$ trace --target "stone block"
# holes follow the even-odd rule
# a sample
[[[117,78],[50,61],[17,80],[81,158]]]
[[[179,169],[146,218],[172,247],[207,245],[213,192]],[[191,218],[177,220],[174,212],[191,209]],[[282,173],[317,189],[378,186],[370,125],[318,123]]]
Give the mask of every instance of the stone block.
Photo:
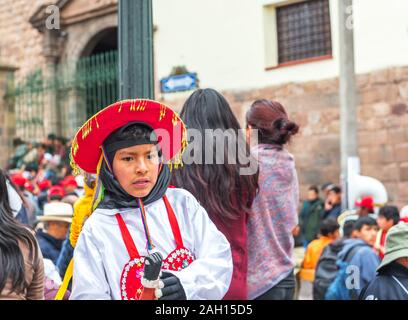
[[[389,104],[387,103],[381,102],[383,103],[377,103],[373,105],[373,107],[374,115],[378,117],[383,117],[389,115],[391,111],[391,108]]]
[[[388,131],[387,143],[391,145],[398,144],[400,144],[406,142],[407,140],[405,135],[406,129],[402,127],[398,127],[394,128],[389,128]]]
[[[391,105],[391,113],[394,115],[401,116],[407,114],[408,110],[408,108],[407,104],[403,103],[396,103]]]
[[[408,160],[408,143],[403,143],[401,144],[396,144],[395,147],[395,155],[396,161],[401,162],[407,162]]]
[[[399,85],[399,92],[400,96],[403,100],[408,101],[408,82],[404,82]]]
[[[404,162],[406,163],[401,163],[400,166],[399,170],[400,174],[400,181],[404,182],[408,182],[408,162]]]

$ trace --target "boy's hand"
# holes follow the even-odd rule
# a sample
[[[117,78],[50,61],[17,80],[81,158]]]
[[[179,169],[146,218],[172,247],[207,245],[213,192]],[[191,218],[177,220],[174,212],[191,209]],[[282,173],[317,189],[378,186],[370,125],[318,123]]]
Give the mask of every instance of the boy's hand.
[[[187,298],[184,289],[181,284],[180,280],[176,276],[171,273],[167,272],[163,272],[160,278],[160,289],[156,289],[155,293],[157,298],[160,300],[186,300]]]
[[[145,258],[144,274],[143,276],[146,280],[151,281],[158,280],[159,276],[161,270],[163,257],[162,256],[159,252],[156,252],[146,257]]]

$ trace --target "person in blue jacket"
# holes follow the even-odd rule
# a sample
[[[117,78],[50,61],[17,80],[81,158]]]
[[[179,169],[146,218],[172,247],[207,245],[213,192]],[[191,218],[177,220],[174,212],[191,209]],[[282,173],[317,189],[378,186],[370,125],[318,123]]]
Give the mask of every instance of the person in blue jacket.
[[[342,249],[338,255],[339,259],[345,259],[345,255],[352,251],[354,247],[359,247],[354,252],[348,263],[349,267],[349,272],[350,282],[352,285],[350,296],[357,298],[366,285],[376,277],[376,270],[380,263],[379,257],[374,248],[378,230],[378,226],[376,222],[373,218],[366,216],[358,219],[354,224],[354,229],[353,233],[354,239],[347,239]]]

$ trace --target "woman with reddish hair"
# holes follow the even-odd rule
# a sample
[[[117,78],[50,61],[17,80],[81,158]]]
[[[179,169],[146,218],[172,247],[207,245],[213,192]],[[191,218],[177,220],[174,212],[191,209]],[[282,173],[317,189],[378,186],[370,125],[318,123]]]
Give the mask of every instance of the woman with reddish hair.
[[[249,216],[248,223],[248,299],[273,300],[293,299],[295,285],[293,252],[294,244],[292,233],[298,222],[297,210],[299,199],[299,190],[294,158],[284,147],[299,130],[299,126],[294,122],[290,120],[284,108],[279,102],[266,100],[257,100],[251,106],[246,115],[247,129],[247,137],[251,145],[251,152],[258,158],[259,168],[259,192],[252,205],[252,212]]]

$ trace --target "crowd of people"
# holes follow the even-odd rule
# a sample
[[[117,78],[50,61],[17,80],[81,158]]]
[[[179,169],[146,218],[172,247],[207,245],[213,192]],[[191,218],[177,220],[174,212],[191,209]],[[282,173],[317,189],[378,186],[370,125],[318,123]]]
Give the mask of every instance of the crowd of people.
[[[14,139],[13,144],[15,148],[15,152],[9,160],[6,170],[2,170],[0,179],[2,183],[1,194],[2,211],[3,216],[11,213],[15,220],[31,230],[35,236],[40,250],[35,256],[42,256],[44,273],[43,280],[45,290],[34,294],[49,299],[53,299],[62,281],[67,265],[73,254],[73,250],[70,246],[67,237],[72,220],[74,203],[83,195],[83,176],[73,177],[70,165],[69,154],[70,144],[68,140],[50,133],[42,143],[26,142],[18,138]],[[18,290],[9,297],[22,298]],[[23,250],[27,249],[17,236],[18,246],[23,246]],[[25,243],[34,251],[35,247],[31,248],[30,243]],[[3,294],[4,289],[0,297],[5,298]]]
[[[241,136],[241,128],[226,99],[214,89],[198,89],[187,99],[179,116],[168,107],[150,100],[122,101],[107,108],[83,126],[71,142],[51,134],[40,144],[28,143],[15,139],[15,151],[6,170],[0,172],[0,268],[0,299],[53,299],[57,296],[66,299],[144,299],[145,289],[154,289],[151,299],[223,299],[254,300],[408,299],[408,211],[388,204],[377,209],[371,196],[367,195],[355,203],[357,210],[342,210],[342,189],[333,183],[310,187],[305,201],[300,208],[299,184],[294,157],[285,148],[299,131],[299,126],[293,122],[280,102],[263,99],[254,101],[246,114],[246,144],[243,148],[236,139],[233,143],[237,162],[181,164],[178,157],[183,151],[186,143],[183,132],[188,128],[205,135],[206,130],[231,130]],[[251,174],[240,174],[248,155],[255,157],[259,168]],[[164,129],[178,137],[166,148],[156,134],[157,129]],[[217,147],[203,144],[193,151],[203,154],[213,147],[213,158],[219,159]],[[74,177],[70,164],[87,173]],[[93,120],[103,130],[88,130]],[[226,146],[222,151],[221,159],[225,159],[231,150]]]
[[[396,299],[403,300],[407,299],[406,288],[408,275],[405,269],[407,265],[406,255],[407,251],[406,234],[408,230],[408,206],[402,208],[401,213],[397,207],[390,204],[375,208],[373,196],[364,196],[356,201],[354,210],[341,210],[341,188],[331,183],[326,183],[321,188],[325,198],[321,200],[317,186],[309,186],[308,198],[303,204],[300,214],[300,227],[296,235],[298,249],[305,257],[298,260],[298,271],[297,275],[299,285],[298,298],[302,300],[313,300],[388,299]],[[401,277],[399,281],[388,279],[388,284],[399,290],[380,293],[378,286],[376,293],[365,289],[384,274]],[[397,248],[398,253],[393,252]]]

